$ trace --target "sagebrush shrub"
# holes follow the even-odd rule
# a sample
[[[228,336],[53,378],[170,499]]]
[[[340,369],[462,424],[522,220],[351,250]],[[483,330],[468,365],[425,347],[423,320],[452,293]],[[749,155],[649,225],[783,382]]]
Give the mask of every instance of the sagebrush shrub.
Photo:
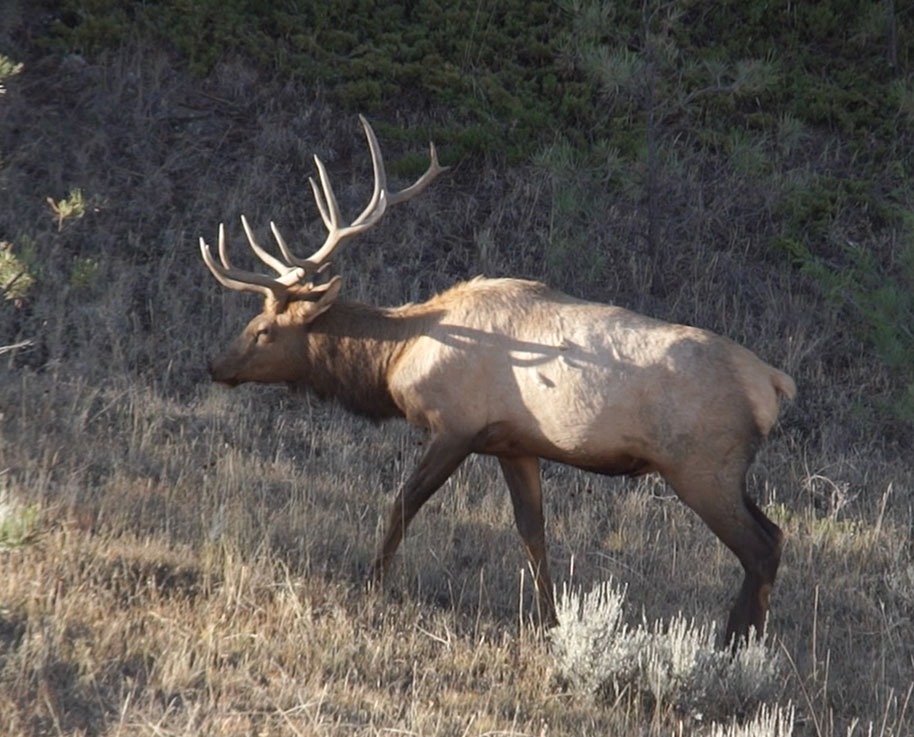
[[[754,639],[734,652],[716,647],[716,633],[714,625],[702,625],[678,615],[668,623],[643,623],[632,628],[623,621],[625,592],[610,581],[585,594],[563,587],[557,606],[559,624],[549,635],[560,672],[577,688],[585,692],[614,699],[626,691],[657,707],[672,707],[691,716],[718,718],[735,716],[742,719],[763,703],[775,697],[780,661],[760,639]]]
[[[794,716],[794,708],[792,703],[785,707],[762,705],[753,719],[741,724],[735,721],[725,724],[713,724],[707,737],[791,737],[793,732]]]
[[[644,633],[639,630],[632,630],[622,621],[624,592],[614,588],[612,582],[603,582],[597,588],[584,596],[564,586],[557,605],[558,626],[551,631],[552,646],[562,671],[579,690],[593,692],[609,687],[616,692],[634,678],[640,667],[639,661]]]

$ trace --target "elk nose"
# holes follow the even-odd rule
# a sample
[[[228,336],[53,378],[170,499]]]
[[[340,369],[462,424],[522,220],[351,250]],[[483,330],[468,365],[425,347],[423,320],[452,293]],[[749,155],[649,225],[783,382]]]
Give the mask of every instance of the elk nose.
[[[220,373],[214,364],[211,363],[208,367],[208,371],[211,379],[214,382],[220,383],[231,388],[237,386],[239,382],[234,378],[225,376]]]

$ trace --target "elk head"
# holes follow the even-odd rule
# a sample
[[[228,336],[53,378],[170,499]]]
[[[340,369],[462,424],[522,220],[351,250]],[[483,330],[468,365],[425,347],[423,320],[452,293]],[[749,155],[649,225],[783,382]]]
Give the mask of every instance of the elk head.
[[[204,262],[222,285],[233,290],[256,292],[265,296],[264,309],[209,367],[213,380],[232,386],[248,381],[271,382],[293,381],[295,367],[300,364],[298,353],[304,349],[301,331],[331,306],[340,292],[341,280],[337,275],[324,284],[315,284],[314,277],[328,268],[330,256],[343,242],[375,226],[385,214],[388,207],[408,200],[425,190],[437,176],[448,168],[439,164],[434,144],[430,144],[430,165],[424,174],[410,186],[397,192],[388,191],[385,167],[377,139],[367,120],[359,115],[370,149],[374,178],[373,193],[365,209],[349,225],[343,225],[339,207],[325,167],[318,157],[314,158],[320,181],[320,187],[312,176],[309,180],[315,201],[328,234],[323,244],[308,258],[297,257],[290,250],[274,222],[270,226],[283,260],[273,256],[258,244],[245,217],[241,219],[250,247],[261,261],[278,273],[275,277],[242,270],[232,266],[227,254],[224,226],[220,223],[218,241],[219,262],[214,258],[209,245],[200,237],[200,247]]]

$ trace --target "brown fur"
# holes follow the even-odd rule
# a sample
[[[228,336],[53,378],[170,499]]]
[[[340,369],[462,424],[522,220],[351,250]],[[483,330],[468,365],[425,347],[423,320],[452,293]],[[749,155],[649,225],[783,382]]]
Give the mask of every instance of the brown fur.
[[[413,309],[385,310],[358,303],[339,302],[302,331],[307,333],[306,346],[297,378],[290,382],[309,390],[319,397],[335,399],[352,412],[376,420],[404,416],[391,395],[387,376],[414,336],[424,331],[433,317]]]
[[[794,381],[729,340],[704,330],[661,322],[616,307],[577,300],[531,281],[479,279],[458,285],[423,304],[387,309],[335,301],[338,286],[281,305],[272,301],[210,368],[214,379],[232,385],[246,381],[290,383],[340,401],[350,410],[376,420],[400,416],[431,434],[423,459],[397,495],[374,567],[375,577],[382,577],[412,517],[471,452],[498,456],[511,496],[518,528],[535,572],[544,621],[556,621],[547,559],[538,459],[546,458],[604,474],[661,473],[679,495],[736,555],[747,574],[728,621],[727,638],[735,641],[763,628],[782,546],[782,533],[745,494],[745,475],[757,448],[777,419],[779,398],[795,396]]]

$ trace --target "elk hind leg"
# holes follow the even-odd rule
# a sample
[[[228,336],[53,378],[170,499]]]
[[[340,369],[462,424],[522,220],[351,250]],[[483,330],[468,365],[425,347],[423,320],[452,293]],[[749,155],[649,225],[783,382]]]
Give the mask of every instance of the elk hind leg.
[[[743,494],[742,501],[756,525],[751,535],[753,540],[748,558],[737,552],[745,571],[745,579],[729,616],[726,634],[726,642],[735,647],[741,642],[748,639],[751,627],[755,628],[757,635],[763,635],[770,595],[774,585],[783,545],[783,534],[779,527],[767,517],[751,499]]]
[[[548,567],[539,460],[535,455],[524,457],[500,457],[499,462],[510,492],[517,529],[522,539],[527,556],[532,568],[538,596],[539,618],[545,627],[557,625],[553,587]]]
[[[692,483],[673,483],[674,488],[685,503],[695,511],[714,533],[738,558],[744,570],[744,580],[730,612],[725,633],[726,643],[734,647],[748,639],[753,628],[759,637],[763,634],[771,593],[779,564],[783,541],[783,533],[746,494],[744,477],[731,483],[708,483],[704,476],[705,484],[700,487]]]

